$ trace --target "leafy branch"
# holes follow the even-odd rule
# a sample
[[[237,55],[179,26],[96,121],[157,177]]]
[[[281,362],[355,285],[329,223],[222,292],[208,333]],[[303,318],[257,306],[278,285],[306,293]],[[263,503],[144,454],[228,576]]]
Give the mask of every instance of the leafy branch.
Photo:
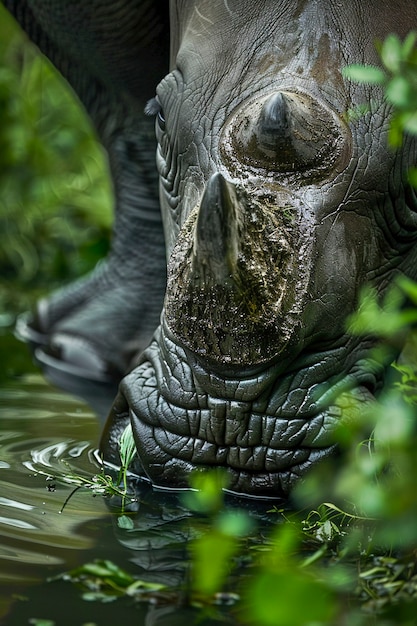
[[[396,34],[389,34],[383,42],[377,42],[376,46],[380,56],[382,66],[353,64],[343,68],[342,72],[345,77],[355,82],[372,85],[379,85],[383,87],[387,102],[393,106],[393,113],[390,123],[388,142],[393,147],[399,147],[403,142],[404,134],[417,135],[417,110],[416,106],[417,98],[417,35],[416,31],[411,31],[402,42]],[[413,167],[409,172],[409,180],[412,185],[417,186],[417,167]]]

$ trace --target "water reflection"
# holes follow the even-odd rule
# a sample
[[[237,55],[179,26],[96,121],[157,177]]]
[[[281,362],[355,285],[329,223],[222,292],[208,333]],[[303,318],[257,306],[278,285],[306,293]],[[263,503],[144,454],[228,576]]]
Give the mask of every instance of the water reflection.
[[[72,507],[63,514],[59,512],[71,486],[62,484],[58,479],[71,467],[90,473],[98,470],[93,466],[90,458],[100,431],[95,416],[77,400],[60,393],[47,385],[40,375],[32,375],[0,389],[0,411],[2,417],[0,427],[0,579],[3,584],[13,581],[38,581],[47,577],[52,566],[63,565],[74,560],[74,551],[90,549],[94,543],[94,539],[82,530],[83,523],[108,515],[104,502],[97,499],[93,501],[90,494],[76,494]]]
[[[187,569],[187,544],[195,531],[189,523],[191,515],[175,495],[154,493],[147,484],[129,504],[133,526],[128,531],[119,527],[120,501],[116,498],[106,500],[87,489],[74,490],[73,474],[91,478],[100,468],[95,454],[103,425],[94,412],[80,400],[56,389],[46,382],[39,372],[2,382],[0,390],[0,623],[6,626],[22,626],[34,617],[52,620],[56,626],[80,626],[89,622],[98,626],[107,626],[117,623],[134,623],[155,626],[189,623],[219,624],[215,616],[202,620],[201,612],[188,607],[179,608],[177,599],[165,606],[147,606],[128,599],[105,605],[83,601],[79,590],[64,582],[47,582],[50,578],[99,558],[111,560],[138,578],[181,588],[186,587]]]

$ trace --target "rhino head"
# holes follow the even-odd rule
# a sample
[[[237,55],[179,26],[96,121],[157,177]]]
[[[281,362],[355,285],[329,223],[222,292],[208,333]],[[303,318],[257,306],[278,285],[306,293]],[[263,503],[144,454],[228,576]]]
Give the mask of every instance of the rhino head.
[[[380,19],[374,20],[375,3],[296,2],[237,0],[176,0],[171,7],[172,48],[171,71],[157,87],[157,161],[168,258],[168,283],[160,327],[134,370],[124,379],[103,437],[104,456],[113,459],[116,438],[130,419],[138,452],[136,471],[161,488],[185,488],[193,468],[227,467],[230,491],[254,497],[285,497],[312,466],[335,451],[334,428],[342,420],[348,420],[371,401],[383,382],[384,367],[368,358],[373,337],[354,337],[346,331],[346,317],[355,311],[362,286],[371,282],[382,295],[397,273],[417,278],[417,205],[415,193],[407,183],[406,170],[417,158],[416,144],[408,138],[399,152],[386,147],[390,112],[379,90],[344,82],[340,69],[348,63],[377,63],[373,41],[394,30],[403,36],[416,21],[415,12],[405,1],[394,7],[378,1]],[[349,120],[345,113],[366,101],[370,111]]]

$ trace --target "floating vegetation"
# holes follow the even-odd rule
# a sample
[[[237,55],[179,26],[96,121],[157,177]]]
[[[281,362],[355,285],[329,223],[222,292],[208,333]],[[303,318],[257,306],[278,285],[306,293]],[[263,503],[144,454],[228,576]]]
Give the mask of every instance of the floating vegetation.
[[[106,559],[93,561],[50,579],[50,581],[62,580],[73,583],[81,590],[83,599],[88,601],[111,602],[121,597],[128,597],[138,601],[146,602],[159,600],[164,602],[172,601],[173,593],[163,584],[148,582],[137,579],[111,561]]]
[[[73,495],[81,488],[85,488],[90,490],[96,495],[119,496],[121,499],[121,516],[119,520],[120,527],[127,528],[131,527],[130,521],[124,513],[126,500],[129,496],[128,485],[128,469],[137,452],[133,436],[131,425],[128,423],[121,436],[119,442],[119,454],[121,461],[121,466],[113,475],[105,472],[105,467],[103,463],[101,472],[89,477],[83,476],[78,473],[74,472],[66,461],[62,461],[69,471],[63,476],[63,481],[72,483],[77,485],[66,499],[60,511],[61,514]],[[130,501],[135,501],[135,494],[132,490]]]

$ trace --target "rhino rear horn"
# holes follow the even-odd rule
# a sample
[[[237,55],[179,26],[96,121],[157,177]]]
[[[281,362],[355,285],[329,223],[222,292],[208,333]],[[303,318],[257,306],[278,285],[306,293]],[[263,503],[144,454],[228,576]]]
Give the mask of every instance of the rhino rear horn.
[[[268,98],[262,108],[258,119],[253,128],[253,137],[257,150],[267,159],[274,159],[276,166],[289,171],[294,170],[301,171],[319,165],[324,156],[328,158],[333,145],[335,132],[334,123],[327,110],[320,106],[318,102],[307,96],[282,92],[277,92]]]
[[[239,163],[246,165],[252,169],[290,175],[297,174],[303,177],[309,172],[313,178],[326,176],[331,170],[335,172],[345,165],[349,143],[349,131],[339,117],[325,105],[308,94],[286,91],[278,91],[270,95],[255,99],[239,109],[226,125],[221,144],[223,160],[229,169],[235,170]]]

